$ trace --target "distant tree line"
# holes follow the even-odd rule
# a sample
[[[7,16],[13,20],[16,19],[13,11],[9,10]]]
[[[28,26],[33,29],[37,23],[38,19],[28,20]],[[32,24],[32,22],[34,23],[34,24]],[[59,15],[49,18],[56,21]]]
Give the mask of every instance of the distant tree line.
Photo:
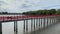
[[[60,9],[55,10],[57,9],[48,9],[50,10],[45,9],[44,10],[40,10],[32,11],[23,12],[22,14],[27,15],[49,15],[56,14],[60,14]]]
[[[7,14],[9,12],[0,12],[0,14]]]

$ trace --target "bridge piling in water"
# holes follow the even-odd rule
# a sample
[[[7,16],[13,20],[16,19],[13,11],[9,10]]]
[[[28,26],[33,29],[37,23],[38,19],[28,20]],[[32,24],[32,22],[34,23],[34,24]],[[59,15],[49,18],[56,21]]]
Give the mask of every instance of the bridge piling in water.
[[[14,21],[14,34],[18,34],[18,32],[17,21]]]
[[[43,18],[44,19],[44,23],[43,26],[44,24],[43,28],[45,29],[45,18]]]
[[[25,34],[26,28],[25,20],[24,19],[23,28],[23,34]]]
[[[40,29],[40,17],[39,19],[39,31]]]
[[[41,19],[41,30],[42,28],[42,17]]]
[[[47,19],[47,29],[48,27],[48,17]]]
[[[32,34],[33,28],[33,19],[31,19],[31,34]]]
[[[2,34],[2,23],[0,23],[0,34]]]
[[[28,34],[28,20],[26,20],[26,34]]]
[[[46,17],[44,16],[44,17],[43,16],[39,16],[37,17],[37,16],[28,16],[29,17],[25,16],[23,17],[23,16],[18,16],[18,18],[15,17],[15,16],[11,17],[11,18],[9,17],[9,19],[4,16],[3,16],[3,19],[2,22],[6,22],[6,21],[9,22],[9,21],[13,21],[14,22],[14,34],[18,34],[18,25],[17,25],[17,21],[21,21],[22,20],[22,21],[25,21],[23,22],[23,34],[27,34],[31,32],[32,34],[35,34],[35,33],[37,34],[38,33],[38,30],[42,30],[42,31],[44,30],[50,26],[56,23],[59,22],[60,17],[57,16],[52,16],[50,15],[50,16],[46,16]],[[2,23],[0,23],[0,34],[2,34]],[[29,27],[30,27],[31,31],[29,32]],[[29,20],[31,20],[31,23],[28,22]],[[31,25],[29,26],[29,24]],[[33,31],[34,33],[32,33]],[[44,29],[42,30],[42,29]],[[8,17],[8,16],[7,17]],[[37,32],[36,32],[37,31]]]

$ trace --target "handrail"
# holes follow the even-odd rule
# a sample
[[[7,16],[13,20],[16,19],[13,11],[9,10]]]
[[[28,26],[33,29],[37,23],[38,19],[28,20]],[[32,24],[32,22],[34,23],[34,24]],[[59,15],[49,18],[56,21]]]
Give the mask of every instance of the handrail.
[[[24,15],[20,16],[0,16],[0,21],[7,21],[11,20],[9,21],[15,20],[19,20],[26,19],[37,18],[42,18],[51,17],[60,16],[60,15]]]

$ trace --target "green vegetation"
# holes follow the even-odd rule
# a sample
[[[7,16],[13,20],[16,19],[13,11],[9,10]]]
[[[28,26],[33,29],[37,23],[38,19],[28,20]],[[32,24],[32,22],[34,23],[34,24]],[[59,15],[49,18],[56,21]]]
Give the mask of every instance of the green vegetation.
[[[42,10],[32,11],[23,12],[22,14],[29,15],[49,15],[56,14],[60,14],[60,9],[55,10],[57,9],[49,9],[51,10],[44,9],[46,10]]]
[[[7,14],[9,12],[0,12],[0,14]]]

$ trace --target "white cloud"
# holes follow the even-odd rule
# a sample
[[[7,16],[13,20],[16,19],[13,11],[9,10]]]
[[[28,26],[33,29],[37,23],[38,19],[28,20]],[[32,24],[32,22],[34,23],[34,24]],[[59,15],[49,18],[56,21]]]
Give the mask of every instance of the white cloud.
[[[8,3],[6,4],[3,3],[1,7],[0,5],[1,8],[9,10],[7,11],[9,12],[19,12],[17,13],[22,12],[30,10],[33,10],[44,9],[49,6],[58,5],[60,5],[60,0],[0,0],[1,1],[6,2],[4,3]],[[53,3],[53,1],[54,1],[54,2]],[[3,4],[4,4],[4,5],[3,6]]]

